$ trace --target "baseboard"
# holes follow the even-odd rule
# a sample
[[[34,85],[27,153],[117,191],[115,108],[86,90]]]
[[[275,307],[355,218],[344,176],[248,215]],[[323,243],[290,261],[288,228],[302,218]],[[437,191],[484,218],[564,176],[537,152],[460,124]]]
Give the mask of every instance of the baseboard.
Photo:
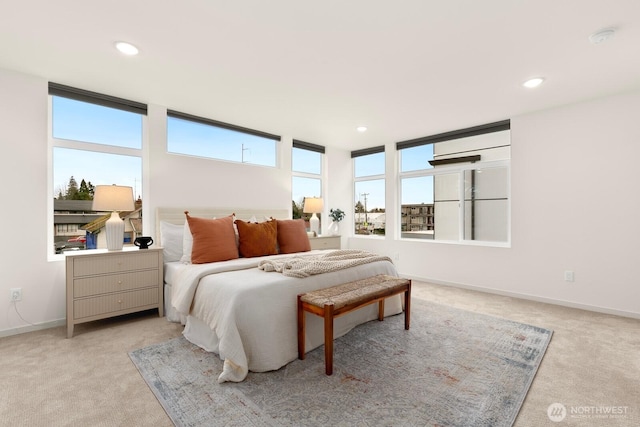
[[[50,321],[36,324],[32,324],[4,330],[0,331],[0,338],[5,337],[26,333],[34,331],[47,329],[66,325],[66,319],[60,319],[58,320]]]
[[[409,275],[401,275],[404,277],[414,280],[426,282],[441,285],[476,291],[486,293],[504,296],[545,303],[572,308],[630,318],[640,319],[640,313],[632,312],[604,307],[596,306],[549,298],[539,296],[484,287],[473,285],[445,281]]]

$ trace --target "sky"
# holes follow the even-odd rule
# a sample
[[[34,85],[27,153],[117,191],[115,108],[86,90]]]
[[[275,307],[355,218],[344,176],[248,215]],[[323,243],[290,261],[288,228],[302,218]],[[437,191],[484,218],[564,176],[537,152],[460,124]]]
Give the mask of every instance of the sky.
[[[53,137],[57,139],[90,142],[85,146],[90,150],[94,144],[96,149],[103,150],[105,145],[123,148],[142,149],[142,117],[138,114],[53,96],[53,114],[52,127]],[[142,196],[142,163],[141,158],[119,154],[109,154],[69,148],[53,147],[53,196],[57,197],[60,190],[65,190],[72,175],[79,185],[82,179],[94,185],[110,185],[114,184],[134,187],[134,197]]]
[[[119,147],[108,151],[140,150],[142,146],[142,115],[134,113],[54,96],[53,101],[53,136],[57,139],[88,142],[85,146],[89,150],[94,143],[97,150],[104,150],[106,146]],[[225,160],[266,165],[276,165],[276,144],[270,139],[215,127],[169,116],[167,124],[168,151],[182,154],[218,157]],[[142,197],[142,162],[140,157],[120,154],[110,154],[70,148],[53,147],[54,198],[66,188],[72,175],[80,186],[82,178],[94,185],[124,185],[133,187],[135,197]],[[385,179],[367,179],[355,183],[354,206],[359,200],[368,210],[385,207]],[[415,203],[432,203],[432,180],[427,178],[403,179],[402,188],[402,204]],[[322,168],[322,154],[294,147],[292,157],[292,171],[320,175]],[[401,150],[401,171],[410,171],[430,167],[426,161],[433,158],[432,145]],[[318,197],[322,195],[321,181],[312,175],[298,176],[294,175],[292,185],[292,199],[298,203],[305,197]],[[356,177],[384,176],[385,171],[384,152],[355,158],[354,165]]]

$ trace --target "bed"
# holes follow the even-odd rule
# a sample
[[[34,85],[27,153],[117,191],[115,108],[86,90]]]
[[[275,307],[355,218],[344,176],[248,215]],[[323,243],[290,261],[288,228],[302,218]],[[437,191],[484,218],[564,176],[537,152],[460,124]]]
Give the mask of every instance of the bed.
[[[297,358],[296,296],[302,293],[380,274],[398,275],[391,259],[373,254],[355,254],[360,260],[343,263],[338,270],[321,268],[322,274],[306,274],[330,258],[351,259],[354,251],[309,250],[307,232],[300,234],[300,221],[286,219],[290,213],[284,210],[188,209],[190,219],[186,222],[185,209],[159,208],[156,215],[156,235],[164,251],[165,309],[168,320],[185,324],[183,335],[191,342],[208,351],[217,353],[224,363],[217,382],[243,381],[249,371],[262,372],[278,369]],[[223,223],[226,234],[230,213],[235,213],[236,227],[233,238],[239,256],[210,262],[200,256],[203,236],[199,224]],[[247,236],[254,236],[247,229],[271,232],[272,222],[284,236],[290,226],[296,232],[287,239],[278,234],[275,252],[269,248],[268,255],[262,255],[264,250],[248,251]],[[336,319],[334,337],[342,336],[357,325],[377,318],[377,305],[371,305]],[[305,348],[309,351],[323,344],[323,319],[308,314]],[[385,305],[385,316],[402,313],[402,299],[397,296],[388,299]],[[258,235],[259,246],[272,238]],[[296,266],[306,266],[304,271]]]

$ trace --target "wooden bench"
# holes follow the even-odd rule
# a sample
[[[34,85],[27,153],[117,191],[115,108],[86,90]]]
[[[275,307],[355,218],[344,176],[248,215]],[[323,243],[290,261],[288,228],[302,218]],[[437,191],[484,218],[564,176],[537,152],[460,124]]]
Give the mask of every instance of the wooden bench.
[[[378,275],[372,277],[306,293],[297,295],[298,354],[299,359],[305,360],[305,311],[324,318],[325,366],[327,375],[333,375],[333,324],[334,318],[378,301],[378,321],[384,321],[384,299],[401,293],[405,294],[404,301],[405,331],[410,328],[410,312],[411,280],[384,275]]]

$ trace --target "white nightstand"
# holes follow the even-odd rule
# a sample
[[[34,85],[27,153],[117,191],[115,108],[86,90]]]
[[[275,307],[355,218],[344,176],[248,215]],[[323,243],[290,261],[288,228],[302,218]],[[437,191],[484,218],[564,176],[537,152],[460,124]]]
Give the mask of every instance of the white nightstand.
[[[339,235],[335,236],[327,236],[321,235],[316,237],[311,237],[309,238],[312,250],[319,249],[341,249],[341,238]]]
[[[93,250],[80,251],[66,254],[67,332],[67,337],[72,338],[75,324],[151,309],[158,308],[159,316],[163,317],[163,253],[161,248],[141,250],[137,248],[126,248],[121,251]]]

